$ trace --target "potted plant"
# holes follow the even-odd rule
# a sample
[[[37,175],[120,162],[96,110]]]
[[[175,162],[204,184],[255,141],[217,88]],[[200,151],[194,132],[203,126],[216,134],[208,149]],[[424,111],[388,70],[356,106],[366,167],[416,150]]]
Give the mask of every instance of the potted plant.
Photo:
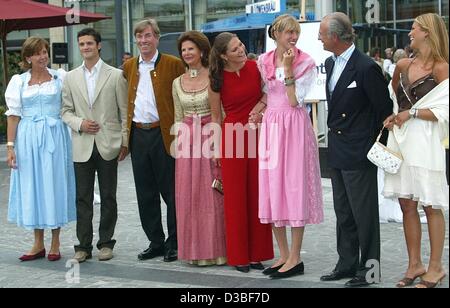
[[[6,108],[4,105],[0,105],[0,144],[6,142],[7,121],[7,118],[5,114],[6,110]]]
[[[0,144],[6,142],[7,118],[5,114],[6,110],[7,110],[6,105],[4,94],[6,87],[3,83],[3,79],[0,77]],[[8,52],[8,67],[9,79],[15,74],[20,74],[21,72],[20,68],[18,64],[20,61],[20,52]],[[3,66],[4,65],[0,64],[0,76],[3,76]]]

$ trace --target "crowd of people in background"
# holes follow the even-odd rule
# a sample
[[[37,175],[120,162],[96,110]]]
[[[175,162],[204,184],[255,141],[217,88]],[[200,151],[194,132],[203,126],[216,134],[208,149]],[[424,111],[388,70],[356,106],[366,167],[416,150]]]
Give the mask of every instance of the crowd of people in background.
[[[323,222],[323,204],[317,142],[304,100],[316,78],[316,65],[311,56],[296,47],[301,33],[300,25],[294,17],[286,14],[276,17],[268,32],[277,49],[260,55],[249,54],[237,35],[227,32],[220,33],[211,45],[206,36],[197,30],[181,33],[177,43],[180,58],[159,52],[160,31],[156,19],[144,19],[134,26],[134,35],[139,52],[136,57],[126,52],[119,70],[101,60],[101,34],[91,28],[82,29],[76,37],[83,64],[67,73],[49,69],[48,42],[38,37],[29,37],[22,46],[23,74],[13,76],[5,93],[8,121],[7,163],[12,169],[8,214],[8,221],[34,231],[34,245],[18,259],[25,262],[47,257],[50,262],[61,259],[59,236],[61,227],[75,220],[78,241],[73,258],[80,263],[92,258],[94,185],[97,173],[100,195],[101,213],[97,244],[99,261],[113,259],[114,234],[117,218],[117,168],[130,152],[141,225],[148,240],[146,248],[136,256],[140,261],[160,257],[166,262],[180,261],[200,266],[227,264],[244,273],[257,269],[274,280],[305,274],[305,265],[300,253],[306,226]],[[443,143],[448,137],[448,48],[448,34],[443,19],[436,14],[423,14],[416,18],[409,34],[412,43],[403,49],[386,48],[383,57],[380,48],[371,49],[369,56],[356,49],[351,20],[343,13],[331,13],[322,19],[318,36],[324,49],[333,53],[325,62],[328,111],[328,147],[336,225],[337,261],[333,269],[319,278],[324,282],[348,278],[347,287],[366,286],[380,281],[380,236],[377,167],[368,161],[366,155],[383,126],[389,130],[387,146],[403,153],[403,163],[398,174],[385,174],[383,196],[400,202],[409,260],[405,276],[395,285],[400,288],[410,286],[420,277],[419,288],[435,288],[446,275],[442,263],[445,235],[444,210],[448,208],[448,185],[445,175],[445,151]],[[421,255],[421,233],[418,206],[423,206],[427,217],[431,248],[429,264],[425,267]],[[163,229],[160,195],[167,206],[167,235]],[[272,231],[281,254],[267,268],[261,263],[275,258]],[[45,249],[44,229],[51,229],[52,241],[48,254]],[[290,247],[286,227],[291,227]],[[197,156],[197,144],[205,145]],[[210,128],[209,134],[195,134]]]
[[[389,47],[384,50],[384,59],[382,56],[380,48],[376,47],[372,48],[367,54],[382,68],[382,71],[386,79],[389,81],[393,78],[394,73],[396,64],[400,59],[405,58],[410,58],[414,57],[413,51],[408,43],[404,48]]]

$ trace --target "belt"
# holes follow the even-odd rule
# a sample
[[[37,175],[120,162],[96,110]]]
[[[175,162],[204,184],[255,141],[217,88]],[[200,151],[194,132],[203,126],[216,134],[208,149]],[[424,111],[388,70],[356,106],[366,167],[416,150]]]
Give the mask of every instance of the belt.
[[[133,125],[137,128],[142,129],[146,129],[146,130],[155,128],[160,126],[160,122],[158,120],[157,122],[149,123],[143,123],[133,122]]]

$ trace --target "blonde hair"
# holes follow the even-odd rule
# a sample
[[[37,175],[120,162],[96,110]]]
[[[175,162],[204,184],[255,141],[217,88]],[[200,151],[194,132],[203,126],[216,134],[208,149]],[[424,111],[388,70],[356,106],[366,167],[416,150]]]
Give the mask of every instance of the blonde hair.
[[[436,61],[442,61],[449,62],[449,41],[448,34],[445,23],[442,18],[438,15],[434,13],[427,13],[419,16],[414,20],[419,26],[422,30],[428,33],[428,37],[427,41],[431,49],[431,54],[432,58]]]
[[[136,34],[140,33],[146,29],[147,27],[151,27],[152,28],[155,35],[158,39],[160,36],[160,30],[159,28],[156,20],[151,18],[147,18],[147,19],[142,20],[135,25],[134,30],[134,36],[136,36]]]
[[[27,62],[27,58],[39,53],[44,47],[46,49],[49,56],[50,57],[49,43],[44,39],[39,37],[34,36],[30,36],[32,37],[27,38],[23,44],[22,46],[21,55],[22,60],[19,64],[19,66],[23,69],[21,70],[26,70],[31,69],[32,64]]]
[[[275,40],[276,38],[275,33],[281,33],[285,31],[293,31],[300,35],[301,31],[300,25],[298,21],[291,15],[287,14],[283,14],[283,15],[278,16],[273,22],[269,29],[269,37],[270,37]]]

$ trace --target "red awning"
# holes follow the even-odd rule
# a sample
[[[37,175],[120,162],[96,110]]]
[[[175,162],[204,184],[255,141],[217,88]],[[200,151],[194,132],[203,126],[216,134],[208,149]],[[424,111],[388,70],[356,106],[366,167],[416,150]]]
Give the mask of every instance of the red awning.
[[[0,0],[0,30],[2,34],[17,30],[24,30],[54,27],[72,25],[76,22],[83,24],[109,18],[111,17],[100,14],[96,14],[85,11],[74,9],[55,6],[28,0]]]

